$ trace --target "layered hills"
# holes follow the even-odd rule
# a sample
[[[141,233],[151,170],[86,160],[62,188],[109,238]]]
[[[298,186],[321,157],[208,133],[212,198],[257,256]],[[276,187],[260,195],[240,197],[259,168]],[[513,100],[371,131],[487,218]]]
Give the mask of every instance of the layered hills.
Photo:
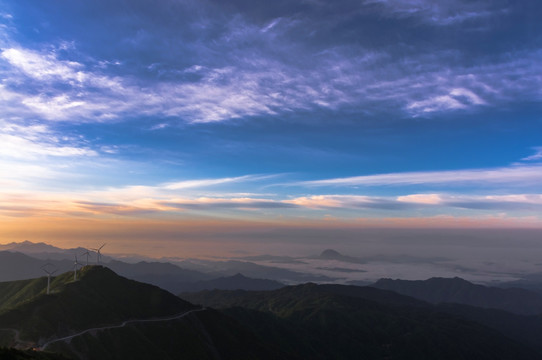
[[[230,291],[206,291],[194,294],[182,294],[187,300],[220,309],[254,331],[260,338],[269,340],[287,352],[293,358],[297,356],[308,359],[351,359],[355,358],[386,359],[539,359],[542,354],[536,353],[528,344],[521,344],[488,327],[442,311],[428,303],[395,293],[368,287],[305,284],[264,292]]]
[[[424,299],[374,287],[306,284],[283,287],[269,291],[218,290],[184,293],[178,297],[158,287],[125,278],[102,266],[86,266],[79,270],[75,281],[73,272],[67,272],[51,278],[51,293],[46,295],[47,277],[0,283],[0,346],[16,347],[20,349],[37,348],[40,352],[0,348],[5,358],[24,359],[61,359],[62,355],[74,359],[179,359],[353,359],[538,359],[542,358],[542,317],[514,313],[491,307],[481,308],[466,304],[452,303],[456,299],[476,299],[476,295],[458,296],[463,291],[486,296],[501,297],[500,304],[510,293],[503,290],[480,287],[460,279],[439,279],[429,282],[437,285],[430,292],[436,298]],[[240,275],[218,278],[217,285],[244,283],[248,286],[261,286],[263,282],[255,282]],[[214,280],[202,280],[199,284],[204,288],[215,287]],[[523,302],[524,307],[532,306],[529,312],[536,312],[536,302]],[[265,286],[278,286],[282,284],[267,282]]]
[[[416,281],[402,280],[382,279],[371,285],[376,288],[389,290],[435,304],[442,303],[451,303],[462,304],[485,308],[498,309],[520,314],[529,315],[535,315],[542,314],[542,295],[528,290],[516,288],[511,288],[505,289],[474,284],[461,278],[456,277],[454,278],[431,278],[427,280],[420,280]]]
[[[129,263],[118,260],[111,260],[104,264],[120,275],[138,281],[153,284],[173,293],[189,291],[200,291],[206,289],[239,289],[254,290],[275,289],[282,286],[281,282],[267,279],[284,278],[292,278],[304,280],[312,278],[292,271],[257,265],[249,262],[233,261],[212,263],[223,270],[220,271],[214,268],[209,272],[205,272],[184,268],[172,263],[153,261],[139,261],[135,263]],[[73,269],[74,261],[74,253],[54,253],[55,259],[44,257],[50,253],[35,253],[25,254],[11,251],[0,251],[0,281],[10,281],[36,278],[45,275],[41,267],[46,263],[50,264],[51,269],[57,269],[59,273]],[[83,265],[87,262],[80,258],[79,260]],[[252,274],[252,278],[241,274]],[[265,279],[253,278],[260,275]],[[64,259],[57,259],[62,255]],[[35,247],[28,245],[31,249]]]

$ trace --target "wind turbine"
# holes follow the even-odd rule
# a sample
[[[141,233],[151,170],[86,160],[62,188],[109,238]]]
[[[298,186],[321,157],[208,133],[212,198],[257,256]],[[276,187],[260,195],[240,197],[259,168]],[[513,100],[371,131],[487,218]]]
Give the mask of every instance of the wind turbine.
[[[91,248],[91,250],[95,251],[97,254],[97,264],[101,263],[100,262],[101,256],[101,252],[100,252],[102,248],[107,244],[105,243],[103,244],[98,248],[96,249]]]
[[[51,275],[52,275],[57,272],[57,269],[53,270],[55,271],[50,271],[45,268],[48,266],[53,266],[52,264],[48,263],[44,265],[40,268],[46,273],[47,273],[47,295],[49,295],[50,291],[50,281]]]
[[[75,260],[74,263],[74,281],[76,281],[77,270],[77,266],[83,266],[82,264],[78,262],[77,255],[74,255]]]
[[[87,251],[80,255],[82,256],[86,255],[86,264],[88,267],[89,263],[89,259],[90,253],[87,249]]]

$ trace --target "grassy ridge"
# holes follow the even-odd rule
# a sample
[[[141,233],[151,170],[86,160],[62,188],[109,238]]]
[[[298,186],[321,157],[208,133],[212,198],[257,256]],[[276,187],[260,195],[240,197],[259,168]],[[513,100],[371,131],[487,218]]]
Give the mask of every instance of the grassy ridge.
[[[55,277],[51,285],[52,293],[48,295],[38,289],[43,284],[32,281],[18,282],[4,285],[6,299],[21,299],[11,301],[12,306],[0,312],[1,327],[19,330],[20,338],[18,345],[30,340],[37,344],[85,330],[104,326],[121,324],[124,320],[160,318],[182,313],[197,307],[157,287],[124,278],[101,266],[88,266],[79,271],[77,281],[73,281],[73,273],[66,273]],[[127,326],[90,331],[73,338],[68,342],[60,341],[51,343],[46,350],[64,354],[73,358],[113,360],[118,359],[250,359],[272,360],[284,358],[264,341],[260,341],[257,336],[232,318],[213,310],[206,310],[191,313],[176,320],[131,323]],[[12,330],[0,331],[0,343],[13,345],[16,332]],[[22,352],[16,353],[13,349],[12,354],[23,356]]]
[[[0,282],[0,311],[2,311],[14,307],[23,302],[33,298],[42,293],[46,293],[47,280],[46,276],[35,279],[14,281],[8,282]]]
[[[17,303],[13,301],[11,307],[0,314],[0,323],[3,327],[16,328],[21,331],[21,338],[37,341],[41,338],[69,334],[73,331],[114,323],[133,318],[144,318],[165,316],[177,313],[193,308],[192,305],[157,287],[126,279],[117,275],[110,270],[99,266],[86,266],[78,274],[78,280],[73,282],[73,272],[66,273],[55,277],[51,284],[52,291],[50,295],[40,292],[35,296]],[[21,298],[23,293],[14,293],[10,299]]]

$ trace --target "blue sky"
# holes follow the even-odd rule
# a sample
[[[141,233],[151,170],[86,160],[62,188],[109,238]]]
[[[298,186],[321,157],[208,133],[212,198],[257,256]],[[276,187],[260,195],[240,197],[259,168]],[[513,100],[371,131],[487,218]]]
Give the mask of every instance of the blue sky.
[[[485,226],[540,227],[542,164],[542,24],[539,20],[542,6],[538,1],[374,0],[234,1],[56,1],[0,0],[0,206],[0,217],[17,225],[1,236],[7,242],[17,229],[42,221],[89,220],[100,222],[142,220],[184,221],[191,220],[256,222],[337,221],[334,226],[353,221],[362,226]]]

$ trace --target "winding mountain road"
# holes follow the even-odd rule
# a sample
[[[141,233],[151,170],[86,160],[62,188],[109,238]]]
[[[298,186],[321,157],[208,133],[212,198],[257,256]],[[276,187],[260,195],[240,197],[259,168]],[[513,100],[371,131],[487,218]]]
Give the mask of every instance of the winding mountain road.
[[[75,334],[51,340],[38,347],[39,350],[44,350],[50,345],[57,342],[64,341],[68,342],[75,337],[83,335],[87,333],[95,331],[99,331],[124,327],[127,325],[135,323],[156,322],[160,322],[176,320],[184,317],[192,313],[206,310],[206,308],[202,308],[200,309],[195,309],[187,311],[183,313],[167,317],[160,318],[142,319],[137,319],[127,320],[118,325],[113,325],[93,328],[87,329]],[[14,329],[8,329],[16,331],[17,336],[18,338],[18,331]]]
[[[22,349],[27,348],[33,346],[34,343],[29,341],[22,340],[20,337],[20,332],[18,329],[10,328],[0,328],[0,331],[5,331],[12,332],[14,333],[14,337],[13,339],[14,343],[14,347]]]

